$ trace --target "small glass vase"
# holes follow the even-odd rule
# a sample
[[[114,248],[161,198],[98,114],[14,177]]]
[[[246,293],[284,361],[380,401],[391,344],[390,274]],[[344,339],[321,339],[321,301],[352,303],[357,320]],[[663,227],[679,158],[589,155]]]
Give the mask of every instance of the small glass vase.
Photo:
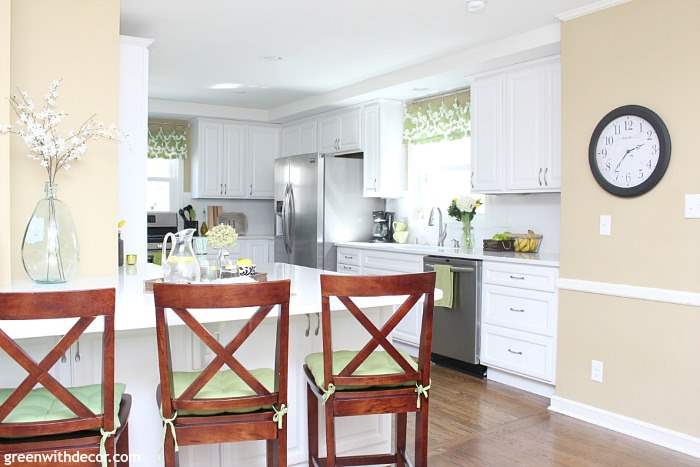
[[[473,249],[473,228],[471,224],[471,219],[465,217],[462,221],[463,226],[462,247],[465,249]]]
[[[77,272],[79,261],[79,247],[76,229],[71,213],[65,204],[56,197],[57,186],[49,182],[45,182],[45,197],[38,202],[26,227],[22,242],[22,260],[25,271],[32,280],[39,283],[65,283]]]

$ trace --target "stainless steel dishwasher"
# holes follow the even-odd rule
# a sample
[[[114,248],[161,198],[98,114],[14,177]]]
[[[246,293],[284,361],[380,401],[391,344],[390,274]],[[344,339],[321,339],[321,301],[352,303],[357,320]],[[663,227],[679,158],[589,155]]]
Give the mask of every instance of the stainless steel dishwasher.
[[[425,256],[424,261],[424,271],[433,271],[436,265],[449,265],[454,275],[453,307],[451,309],[435,306],[434,311],[432,360],[436,362],[459,368],[477,374],[484,375],[486,368],[480,365],[481,278],[482,270],[482,262],[477,260],[467,260],[433,256]]]

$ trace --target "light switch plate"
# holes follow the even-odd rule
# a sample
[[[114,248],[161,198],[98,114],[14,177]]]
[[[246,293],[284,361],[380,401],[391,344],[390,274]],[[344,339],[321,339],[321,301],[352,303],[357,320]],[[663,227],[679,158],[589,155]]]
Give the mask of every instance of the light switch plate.
[[[601,215],[600,218],[600,235],[606,236],[610,236],[611,234],[611,224],[612,220],[610,215]]]
[[[603,376],[604,366],[603,362],[596,360],[591,360],[591,380],[596,382],[603,383]]]
[[[696,219],[700,218],[700,194],[685,194],[685,218],[690,219]]]

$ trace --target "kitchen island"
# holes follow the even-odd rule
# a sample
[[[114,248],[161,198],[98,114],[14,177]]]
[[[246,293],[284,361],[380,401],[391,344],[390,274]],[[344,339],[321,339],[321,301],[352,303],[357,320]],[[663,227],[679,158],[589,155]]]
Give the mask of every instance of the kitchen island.
[[[116,278],[97,278],[79,279],[62,285],[41,285],[26,281],[15,282],[0,292],[36,292],[113,287],[117,290],[115,327],[116,331],[116,380],[125,383],[133,399],[130,426],[132,465],[154,466],[161,463],[161,423],[155,398],[158,375],[153,294],[144,290],[144,281],[160,277],[160,268],[150,265],[121,268]],[[322,350],[320,326],[321,295],[319,276],[325,271],[277,263],[258,267],[260,272],[267,272],[269,280],[291,279],[289,373],[288,456],[290,465],[307,465],[306,394],[302,367],[305,355]],[[101,378],[101,323],[94,323],[50,372],[64,385],[73,386],[98,383]],[[391,418],[387,416],[350,417],[339,420],[336,429],[338,454],[388,452],[391,448]],[[244,466],[265,465],[265,442],[247,442],[232,444],[182,448],[180,454],[181,466]],[[73,324],[73,320],[47,320],[41,323],[14,321],[1,323],[5,332],[20,343],[33,358],[40,359]],[[173,369],[177,371],[201,370],[213,358],[207,349],[171,312],[170,316]],[[276,336],[276,319],[267,319],[236,354],[249,367],[273,367],[273,348]],[[222,311],[198,310],[193,313],[219,341],[228,342],[252,314],[254,309],[227,310],[227,319],[222,320]],[[348,313],[339,313],[334,317],[333,338],[335,350],[361,348],[368,339],[366,333]],[[355,299],[358,306],[366,311],[376,326],[382,324],[405,297]],[[0,387],[15,387],[27,374],[5,358],[0,363]],[[339,301],[331,300],[331,311],[344,309]]]

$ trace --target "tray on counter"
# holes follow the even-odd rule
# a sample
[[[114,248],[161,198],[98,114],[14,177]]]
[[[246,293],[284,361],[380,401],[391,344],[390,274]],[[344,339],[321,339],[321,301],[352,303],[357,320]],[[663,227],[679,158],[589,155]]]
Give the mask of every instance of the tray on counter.
[[[483,251],[501,252],[505,252],[514,251],[514,239],[505,240],[483,239]]]

